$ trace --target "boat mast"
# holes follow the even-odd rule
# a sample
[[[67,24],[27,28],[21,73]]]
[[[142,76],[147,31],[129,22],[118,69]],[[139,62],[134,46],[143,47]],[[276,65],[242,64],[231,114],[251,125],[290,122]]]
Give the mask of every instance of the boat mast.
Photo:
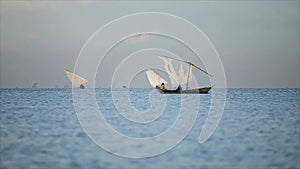
[[[190,74],[192,65],[193,64],[189,63],[188,76],[187,77],[186,90],[188,90],[188,86]]]
[[[183,60],[174,58],[167,56],[162,56],[164,57],[175,60],[189,64],[189,65],[193,66],[204,73],[212,77],[212,75],[207,72],[206,71],[202,69],[190,62]]]

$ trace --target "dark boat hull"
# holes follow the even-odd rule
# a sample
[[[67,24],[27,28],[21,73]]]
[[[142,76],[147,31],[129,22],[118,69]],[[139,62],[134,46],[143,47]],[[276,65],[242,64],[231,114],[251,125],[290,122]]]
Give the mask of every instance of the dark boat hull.
[[[213,87],[207,87],[203,88],[194,89],[186,90],[166,90],[168,89],[162,90],[158,88],[156,89],[162,94],[207,94],[210,90]]]

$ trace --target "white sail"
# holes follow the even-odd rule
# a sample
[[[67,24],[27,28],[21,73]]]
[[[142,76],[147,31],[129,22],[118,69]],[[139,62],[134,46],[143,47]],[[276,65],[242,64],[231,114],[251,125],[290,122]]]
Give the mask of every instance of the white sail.
[[[148,80],[152,87],[156,87],[157,85],[161,85],[162,83],[167,84],[167,81],[162,78],[159,74],[150,69],[149,68],[146,72],[148,79]]]
[[[187,83],[188,82],[186,81],[191,82],[192,78],[192,73],[190,68],[190,72],[185,73],[186,71],[185,72],[181,63],[180,69],[176,72],[174,67],[172,63],[172,59],[165,57],[160,57],[164,62],[165,65],[164,66],[165,69],[168,74],[171,81],[172,87],[177,87],[179,85],[183,85]],[[189,79],[188,77],[189,75]]]
[[[37,85],[40,83],[36,82],[32,85],[32,88],[37,88]]]
[[[192,70],[192,66],[190,63],[189,67],[189,71],[187,77],[189,79],[188,82],[191,82],[192,81],[193,73],[192,72],[193,68]]]
[[[68,78],[71,82],[74,87],[76,88],[80,88],[88,83],[88,80],[84,78],[69,71],[65,70],[64,71],[64,72]]]
[[[190,72],[184,73],[187,72],[183,69],[183,65],[181,63],[180,68],[178,71],[178,80],[179,84],[180,84],[182,85],[188,83],[186,82],[191,82],[192,80],[192,75],[191,77],[192,73],[192,69],[189,69]]]
[[[170,79],[172,86],[173,87],[179,86],[178,85],[178,76],[176,72],[172,63],[171,64],[172,60],[171,59],[164,57],[160,57],[164,62],[164,67]]]

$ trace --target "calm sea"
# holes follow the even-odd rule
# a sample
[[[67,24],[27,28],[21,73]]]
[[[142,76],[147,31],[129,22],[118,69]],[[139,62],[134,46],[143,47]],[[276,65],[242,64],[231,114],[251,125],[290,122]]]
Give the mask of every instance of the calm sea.
[[[137,159],[128,158],[117,156],[104,150],[95,144],[83,130],[78,120],[74,107],[71,89],[0,89],[0,115],[1,131],[0,164],[0,168],[73,168],[128,168],[300,168],[300,89],[228,89],[223,116],[214,134],[203,144],[199,144],[198,138],[209,109],[211,94],[201,95],[199,101],[201,102],[199,112],[194,125],[190,132],[177,146],[166,152],[152,157]],[[179,112],[180,99],[179,95],[166,96],[166,102],[165,110],[160,116],[152,122],[138,125],[123,118],[118,113],[115,102],[122,103],[123,98],[119,95],[113,100],[109,89],[96,89],[96,97],[99,107],[107,121],[117,130],[130,137],[152,137],[166,130],[176,119]],[[148,89],[129,89],[130,104],[121,104],[121,111],[131,111],[133,106],[136,111],[146,113],[151,107],[151,99],[156,96],[161,97]],[[102,139],[110,141],[110,145],[117,145],[122,144],[122,140]],[[128,148],[130,152],[137,150]]]

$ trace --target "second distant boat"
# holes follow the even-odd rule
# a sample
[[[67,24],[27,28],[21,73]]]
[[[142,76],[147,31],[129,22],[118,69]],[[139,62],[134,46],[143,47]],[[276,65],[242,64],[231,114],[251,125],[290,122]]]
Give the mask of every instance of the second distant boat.
[[[84,89],[86,84],[88,83],[88,80],[82,77],[67,70],[64,70],[64,72],[69,80],[71,81],[73,87],[77,88]]]

